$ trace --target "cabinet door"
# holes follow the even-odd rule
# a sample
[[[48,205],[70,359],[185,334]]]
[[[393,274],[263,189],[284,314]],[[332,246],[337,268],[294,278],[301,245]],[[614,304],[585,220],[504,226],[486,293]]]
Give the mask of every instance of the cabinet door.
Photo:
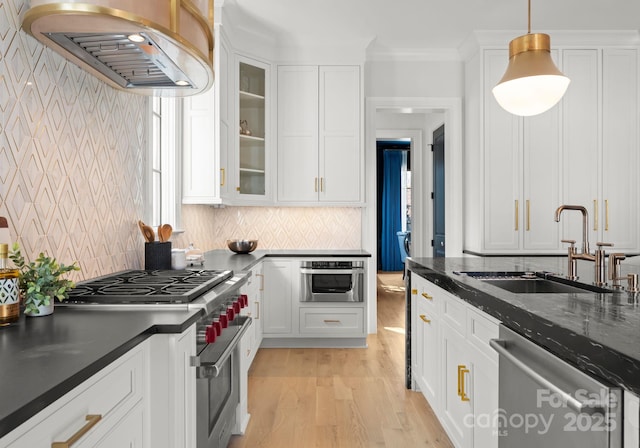
[[[269,64],[238,56],[237,61],[237,122],[234,134],[238,136],[238,143],[236,155],[234,179],[236,197],[244,201],[264,201],[269,195],[268,189],[269,167],[268,147],[269,117]]]
[[[292,331],[292,302],[293,298],[291,289],[292,281],[291,275],[292,265],[291,261],[266,261],[263,263],[264,275],[263,323],[263,333],[271,335],[276,334],[290,334]]]
[[[292,201],[317,201],[321,186],[318,172],[318,66],[278,66],[278,200],[283,202]]]
[[[234,67],[226,39],[217,25],[215,58],[216,62],[216,81],[214,87],[217,97],[215,102],[216,112],[218,119],[215,124],[216,134],[215,142],[217,146],[217,151],[220,159],[219,180],[220,195],[222,199],[229,197],[229,167],[233,165],[234,158],[233,153],[235,132],[230,132],[236,129],[234,122],[234,112],[233,91]]]
[[[563,156],[563,204],[583,205],[589,210],[590,224],[590,240],[595,243],[597,238],[596,225],[600,176],[598,168],[599,162],[599,151],[598,147],[599,135],[599,97],[598,50],[563,50],[562,55],[562,71],[572,80],[562,100]],[[582,218],[579,212],[563,213],[561,220],[562,238],[576,240],[580,249],[582,230]]]
[[[417,381],[421,391],[434,411],[438,412],[439,407],[440,389],[441,391],[440,382],[441,374],[439,334],[440,317],[437,312],[437,307],[433,304],[427,303],[425,298],[418,294],[417,299],[417,311],[418,319],[416,319],[417,347],[416,353],[417,357],[416,364],[416,368]]]
[[[559,122],[559,106],[556,105],[548,111],[536,116],[524,118],[523,137],[524,137],[523,190],[522,224],[521,229],[523,236],[523,246],[525,250],[539,251],[560,249],[560,227],[553,219],[555,209],[561,204],[560,187],[560,166],[561,160]]]
[[[214,124],[216,120],[214,113],[214,88],[204,93],[183,99],[183,195],[182,202],[186,204],[215,204],[220,203],[218,177],[218,163],[215,146]]]
[[[147,445],[144,442],[144,415],[142,403],[138,403],[138,405],[128,412],[128,414],[121,420],[106,434],[99,441],[80,444],[77,448],[110,448],[117,447],[142,448]]]
[[[491,92],[491,88],[502,78],[508,62],[508,52],[500,50],[489,50],[484,52],[484,83],[485,87],[484,98],[484,149],[484,190],[485,194],[484,227],[484,249],[490,251],[519,249],[519,233],[522,226],[520,215],[522,208],[520,190],[522,170],[521,161],[521,119],[505,111],[497,102]]]
[[[602,74],[603,78],[602,87],[603,112],[602,117],[603,146],[602,157],[602,200],[600,221],[601,233],[601,240],[615,244],[613,251],[638,250],[638,169],[638,82],[637,49],[605,49],[603,53]]]
[[[358,66],[321,66],[319,72],[319,92],[320,100],[319,123],[319,165],[320,190],[319,200],[327,202],[357,202],[361,200],[361,166],[362,154],[360,142],[360,71]]]
[[[464,337],[445,322],[441,322],[442,373],[442,380],[441,421],[445,427],[449,436],[456,447],[472,447],[472,426],[469,422],[469,416],[473,417],[472,386],[473,386],[472,377],[474,373],[470,362],[469,349]]]

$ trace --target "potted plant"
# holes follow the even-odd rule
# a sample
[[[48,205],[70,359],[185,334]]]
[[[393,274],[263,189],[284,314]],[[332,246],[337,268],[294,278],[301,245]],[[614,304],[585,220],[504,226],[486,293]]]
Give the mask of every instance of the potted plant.
[[[68,279],[62,278],[63,275],[80,269],[75,262],[70,265],[59,264],[55,258],[51,258],[40,253],[36,260],[27,263],[21,253],[18,243],[14,243],[9,256],[19,271],[19,288],[23,298],[25,309],[25,314],[31,316],[44,316],[52,313],[55,298],[61,301],[67,299],[69,290],[75,286],[74,282]]]

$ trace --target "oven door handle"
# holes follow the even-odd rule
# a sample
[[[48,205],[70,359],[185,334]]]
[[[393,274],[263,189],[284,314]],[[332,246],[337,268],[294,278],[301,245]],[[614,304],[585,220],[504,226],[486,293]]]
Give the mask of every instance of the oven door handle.
[[[301,274],[306,275],[316,274],[339,275],[345,275],[360,274],[365,270],[362,268],[336,269],[315,269],[301,268],[300,270]]]
[[[222,367],[231,355],[233,351],[239,343],[242,337],[252,323],[252,318],[247,317],[218,359],[214,362],[202,362],[199,356],[191,356],[191,365],[197,368],[197,378],[215,378],[220,374]]]

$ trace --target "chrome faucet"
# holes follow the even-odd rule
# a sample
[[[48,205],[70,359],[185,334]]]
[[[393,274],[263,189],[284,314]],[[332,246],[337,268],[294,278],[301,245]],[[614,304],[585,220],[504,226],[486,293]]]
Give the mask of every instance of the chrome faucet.
[[[555,212],[555,221],[560,223],[560,216],[564,210],[573,210],[582,212],[583,222],[583,238],[581,250],[579,254],[574,246],[575,240],[562,240],[562,242],[569,243],[568,254],[568,267],[567,278],[571,280],[577,280],[577,260],[593,261],[595,266],[594,273],[594,285],[598,286],[602,286],[606,285],[606,255],[603,247],[613,245],[610,243],[597,243],[598,248],[594,254],[590,254],[588,234],[588,213],[585,207],[577,205],[560,205]]]

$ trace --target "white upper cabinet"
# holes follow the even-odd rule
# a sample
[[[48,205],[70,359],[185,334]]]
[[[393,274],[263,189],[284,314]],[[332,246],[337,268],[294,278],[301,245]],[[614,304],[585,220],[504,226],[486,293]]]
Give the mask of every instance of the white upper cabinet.
[[[614,251],[626,252],[639,250],[637,203],[638,199],[638,73],[637,48],[564,48],[560,46],[552,51],[552,56],[561,70],[572,80],[562,101],[547,112],[533,117],[517,117],[502,110],[493,97],[491,90],[505,71],[508,61],[507,50],[483,49],[467,63],[467,103],[466,180],[465,193],[467,197],[465,251],[486,254],[512,254],[519,253],[542,254],[565,253],[561,239],[575,239],[580,247],[582,235],[582,221],[579,213],[564,213],[559,224],[554,221],[554,210],[561,204],[583,205],[589,211],[590,243],[593,250],[597,241],[614,243]],[[474,191],[484,191],[482,196]]]
[[[220,204],[226,193],[227,179],[226,167],[228,150],[230,145],[229,127],[232,110],[228,100],[230,72],[228,44],[219,26],[215,28],[215,72],[216,78],[213,88],[202,94],[183,98],[183,181],[182,202],[186,204]]]
[[[358,204],[362,202],[363,180],[363,151],[361,143],[361,87],[359,66],[284,66],[278,66],[278,202],[309,204],[317,203],[328,204]]]
[[[232,157],[228,157],[228,162],[230,189],[230,202],[248,204],[265,202],[271,199],[270,184],[269,128],[270,80],[270,64],[243,56],[236,55],[236,120],[231,129],[236,138],[235,150]]]
[[[637,251],[640,246],[638,242],[638,186],[637,175],[639,167],[638,160],[638,58],[636,49],[607,49],[575,50],[563,50],[563,70],[573,80],[563,102],[563,203],[582,205],[589,211],[589,235],[592,251],[598,241],[613,243],[613,252]],[[577,213],[562,215],[563,238],[577,240],[579,246],[582,236],[582,224],[581,215]]]

